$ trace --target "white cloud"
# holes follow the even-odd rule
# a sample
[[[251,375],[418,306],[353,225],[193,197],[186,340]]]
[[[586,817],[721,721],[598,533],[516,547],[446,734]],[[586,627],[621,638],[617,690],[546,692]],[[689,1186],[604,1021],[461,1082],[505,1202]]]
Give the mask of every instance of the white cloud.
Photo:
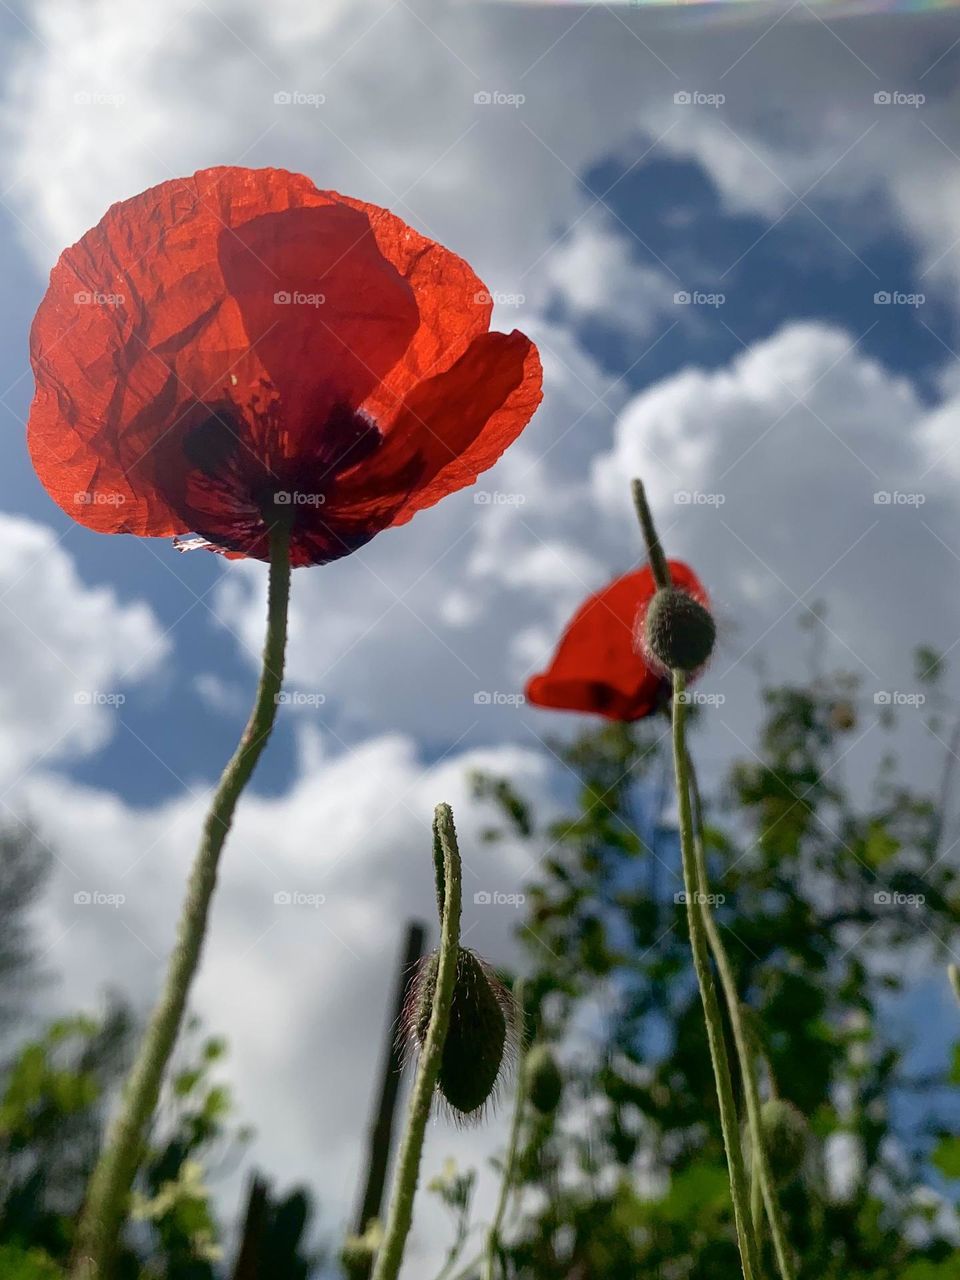
[[[568,238],[559,244],[545,261],[544,272],[547,282],[547,303],[556,298],[575,322],[587,319],[621,327],[636,341],[652,333],[664,315],[673,308],[673,296],[680,282],[663,268],[637,261],[638,247],[625,232],[616,230],[613,222],[591,215],[578,222]]]
[[[121,604],[112,588],[88,586],[80,580],[70,555],[48,527],[20,518],[0,515],[0,645],[7,675],[0,683],[0,778],[7,786],[42,759],[49,762],[92,752],[108,740],[126,688],[158,671],[172,647],[150,608],[144,603]]]

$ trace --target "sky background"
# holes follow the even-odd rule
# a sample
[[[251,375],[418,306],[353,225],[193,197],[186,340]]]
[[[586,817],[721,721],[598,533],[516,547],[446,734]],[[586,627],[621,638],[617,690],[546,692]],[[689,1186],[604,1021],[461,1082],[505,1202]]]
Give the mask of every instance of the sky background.
[[[27,460],[23,428],[33,388],[25,351],[29,324],[56,255],[99,219],[111,201],[212,164],[276,165],[386,207],[467,258],[496,297],[495,328],[522,328],[541,345],[546,399],[529,429],[479,484],[333,565],[294,574],[288,689],[292,692],[230,840],[194,1005],[210,1031],[227,1035],[239,1110],[259,1131],[250,1157],[286,1182],[305,1178],[321,1200],[321,1227],[339,1229],[350,1213],[403,921],[430,912],[429,816],[437,800],[453,803],[465,846],[468,942],[502,965],[518,960],[515,908],[471,905],[476,891],[517,892],[534,870],[522,849],[474,843],[484,820],[468,799],[471,768],[507,773],[545,808],[560,803],[568,779],[543,737],[575,728],[564,717],[475,696],[518,693],[584,595],[640,559],[627,482],[645,478],[668,550],[694,564],[716,603],[721,643],[701,688],[722,696],[697,745],[708,782],[754,745],[758,678],[807,671],[809,641],[796,624],[826,606],[823,660],[862,677],[863,714],[842,767],[855,783],[881,751],[875,694],[916,692],[911,652],[921,640],[948,652],[960,644],[960,312],[960,16],[947,12],[847,14],[828,4],[688,6],[470,4],[423,0],[247,3],[39,0],[28,7],[0,5],[0,416],[0,652],[0,815],[29,822],[56,853],[55,873],[38,918],[57,1007],[95,1006],[110,983],[144,1003],[156,988],[207,795],[242,728],[256,676],[265,602],[264,566],[176,553],[167,543],[96,535],[73,524],[44,494]],[[482,1133],[433,1128],[424,1166],[429,1177],[448,1153],[475,1163],[500,1140],[498,1124]],[[930,778],[945,750],[906,708],[901,733],[914,780]],[[415,1231],[404,1275],[417,1277],[436,1252],[429,1211]],[[324,895],[318,909],[274,905],[279,890]],[[82,890],[125,895],[120,909],[74,904]],[[239,1195],[236,1177],[219,1188],[226,1213]]]

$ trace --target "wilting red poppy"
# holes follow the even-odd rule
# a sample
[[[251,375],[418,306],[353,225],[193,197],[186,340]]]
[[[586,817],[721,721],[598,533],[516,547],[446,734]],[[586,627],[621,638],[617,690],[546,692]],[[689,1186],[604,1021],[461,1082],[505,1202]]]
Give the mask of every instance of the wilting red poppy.
[[[657,588],[649,565],[618,578],[588,599],[578,610],[564,632],[547,671],[531,678],[526,687],[527,701],[543,707],[598,714],[616,721],[633,721],[656,712],[670,688],[669,680],[654,671],[637,648],[637,624]],[[705,605],[708,596],[698,578],[683,562],[670,560],[669,564],[673,585],[688,592]]]
[[[58,504],[92,530],[152,536],[200,534],[193,542],[236,556],[268,557],[269,527],[284,513],[291,521],[292,564],[324,563],[342,556],[473,481],[496,461],[527,423],[540,401],[541,368],[535,346],[521,333],[488,332],[491,298],[465,261],[417,233],[387,210],[317,188],[306,177],[282,171],[224,167],[160,185],[112,207],[100,223],[60,257],[34,322],[30,350],[37,386],[29,423],[29,448],[40,479]]]

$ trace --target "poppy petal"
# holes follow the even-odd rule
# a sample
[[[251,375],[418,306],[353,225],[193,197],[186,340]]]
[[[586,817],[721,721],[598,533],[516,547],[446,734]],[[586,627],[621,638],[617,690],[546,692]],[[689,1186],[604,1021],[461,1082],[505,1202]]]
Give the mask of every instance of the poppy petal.
[[[332,499],[336,508],[359,519],[375,519],[393,525],[405,523],[418,511],[433,505],[452,492],[473,484],[479,475],[493,465],[529,421],[541,399],[542,370],[535,346],[516,330],[510,334],[486,333],[476,339],[452,368],[417,385],[384,431],[384,444],[371,461],[343,474]]]
[[[614,580],[582,605],[564,631],[547,671],[528,680],[526,698],[535,705],[598,714],[613,720],[630,722],[656,712],[670,684],[650,669],[636,649],[635,630],[638,614],[655,594],[656,586],[649,565]],[[683,562],[670,560],[669,564],[674,584],[706,602],[706,594],[698,578]]]
[[[331,204],[262,215],[219,237],[219,259],[226,289],[239,309],[243,324],[282,406],[286,456],[296,456],[306,435],[325,422],[337,405],[358,407],[398,362],[421,325],[418,304],[410,285],[380,252],[365,214],[346,206]]]

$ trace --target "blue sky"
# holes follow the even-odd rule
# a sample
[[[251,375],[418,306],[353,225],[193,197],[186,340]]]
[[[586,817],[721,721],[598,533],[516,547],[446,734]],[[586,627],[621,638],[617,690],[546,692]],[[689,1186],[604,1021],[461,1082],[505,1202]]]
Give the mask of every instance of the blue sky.
[[[529,331],[544,353],[547,398],[532,426],[477,489],[513,497],[484,506],[464,492],[336,565],[295,574],[289,685],[318,704],[285,709],[231,843],[196,1003],[210,1027],[230,1037],[241,1109],[260,1129],[256,1158],[312,1181],[333,1223],[345,1214],[377,1055],[368,1050],[381,1022],[403,919],[431,902],[424,832],[435,801],[453,800],[468,838],[481,826],[463,779],[473,765],[510,772],[547,806],[563,786],[541,738],[562,722],[527,708],[477,706],[477,691],[516,692],[584,594],[640,558],[626,487],[631,474],[645,476],[670,550],[695,562],[716,600],[722,643],[703,686],[727,699],[702,736],[707,779],[749,748],[757,716],[757,666],[785,673],[805,652],[796,627],[816,600],[828,604],[828,659],[861,674],[867,711],[850,771],[856,783],[880,751],[871,694],[912,688],[911,647],[923,639],[949,650],[960,638],[960,476],[957,282],[960,274],[959,20],[950,13],[838,19],[798,4],[738,10],[727,20],[633,8],[411,3],[230,4],[41,0],[28,10],[3,10],[0,367],[0,636],[18,679],[0,691],[0,806],[37,816],[60,861],[40,918],[64,1003],[91,1002],[118,971],[142,1000],[156,984],[205,796],[242,725],[255,676],[265,589],[262,568],[79,529],[48,501],[29,467],[22,430],[32,388],[25,361],[27,329],[53,259],[116,199],[210,163],[278,164],[391,209],[467,257],[498,297],[495,325]],[[472,887],[512,892],[532,873],[526,853],[509,845],[467,855]],[[510,909],[478,912],[470,942],[505,963],[516,956]],[[917,778],[937,767],[943,749],[907,714],[902,743]],[[279,917],[272,901],[278,887],[325,893],[325,913]],[[71,895],[82,887],[125,892],[125,906],[110,917],[77,910]],[[489,1135],[435,1134],[427,1165],[449,1151],[475,1161]],[[319,1105],[308,1080],[321,1052],[332,1080]],[[281,89],[325,96],[318,108],[275,104]],[[524,97],[517,107],[474,102],[484,90]],[[120,707],[75,701],[82,691],[125,697]],[[921,496],[923,501],[877,506],[878,490]],[[678,504],[682,490],[724,500]],[[884,292],[924,302],[874,302]]]

